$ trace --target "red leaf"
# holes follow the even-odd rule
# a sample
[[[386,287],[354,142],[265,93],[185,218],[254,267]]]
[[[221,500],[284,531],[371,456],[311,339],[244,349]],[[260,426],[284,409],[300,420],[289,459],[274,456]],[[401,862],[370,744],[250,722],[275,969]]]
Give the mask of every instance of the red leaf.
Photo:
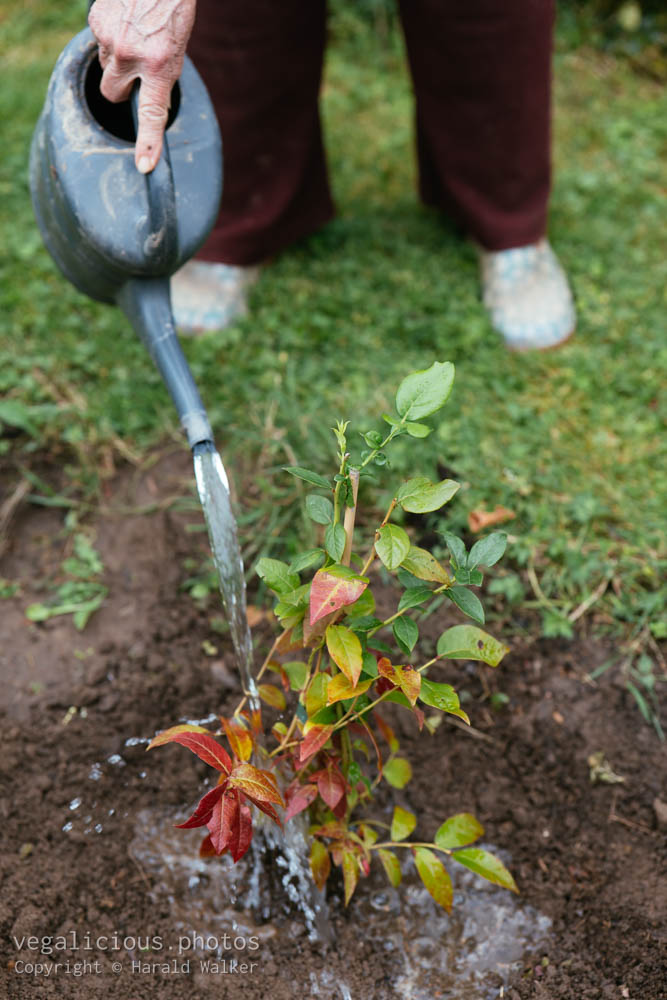
[[[179,726],[159,734],[149,745],[147,749],[169,742],[177,742],[190,750],[206,763],[219,771],[229,774],[232,768],[232,761],[227,752],[210,734],[189,728],[185,730]]]
[[[231,834],[229,844],[229,850],[234,863],[238,862],[244,855],[247,851],[252,840],[252,820],[250,808],[245,805],[241,805],[238,814],[238,820]]]
[[[346,789],[345,782],[341,773],[335,766],[330,766],[320,773],[317,783],[317,787],[320,795],[325,803],[333,810],[334,810],[344,795]]]
[[[303,811],[317,798],[318,790],[314,785],[308,785],[304,786],[297,783],[292,783],[286,792],[287,810],[285,817],[286,822],[296,815]]]
[[[200,800],[192,815],[183,824],[176,824],[177,828],[187,829],[205,826],[211,817],[215,805],[225,791],[225,785],[223,784],[215,787],[207,792]]]
[[[336,806],[332,811],[334,815],[337,819],[342,819],[345,817],[347,810],[347,796],[344,794],[339,801]]]
[[[282,828],[282,823],[278,814],[273,806],[265,802],[257,801],[250,799],[251,802],[261,811],[271,818],[278,826]]]
[[[335,567],[333,572],[322,569],[318,570],[312,580],[309,603],[309,621],[312,626],[320,619],[329,614],[355,602],[367,587],[369,580],[358,576],[344,567]]]
[[[333,730],[333,725],[314,725],[310,729],[300,745],[299,750],[300,761],[304,762],[321,749],[326,743],[330,737]]]
[[[216,856],[216,852],[212,843],[210,834],[205,837],[200,846],[199,851],[199,856],[203,858]]]
[[[158,746],[163,745],[173,740],[176,734],[181,733],[203,733],[208,734],[209,731],[202,726],[189,724],[179,724],[159,733],[151,740],[146,749],[151,749]]]
[[[228,848],[232,833],[238,822],[238,817],[240,806],[238,791],[226,791],[214,806],[212,815],[207,824],[211,837],[211,843],[216,853],[220,854]]]

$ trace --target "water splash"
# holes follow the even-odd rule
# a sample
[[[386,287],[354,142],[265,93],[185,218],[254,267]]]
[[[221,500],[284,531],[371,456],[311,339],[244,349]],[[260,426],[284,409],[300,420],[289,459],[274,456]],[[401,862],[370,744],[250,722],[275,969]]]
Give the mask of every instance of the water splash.
[[[235,650],[244,691],[248,696],[251,709],[259,708],[257,687],[252,674],[252,645],[250,631],[247,620],[244,571],[238,540],[235,520],[231,506],[228,479],[220,456],[211,442],[204,442],[194,446],[194,470],[199,495],[206,521],[211,549],[218,576],[222,598]]]

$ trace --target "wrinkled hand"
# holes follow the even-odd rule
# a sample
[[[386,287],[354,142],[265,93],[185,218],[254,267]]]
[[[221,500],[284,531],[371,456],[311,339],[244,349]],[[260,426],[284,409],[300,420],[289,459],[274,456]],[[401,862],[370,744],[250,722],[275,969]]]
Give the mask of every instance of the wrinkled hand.
[[[110,102],[128,100],[135,80],[140,78],[139,103],[139,124],[135,150],[135,162],[140,173],[148,173],[155,167],[160,156],[170,103],[171,88],[181,74],[186,46],[194,21],[196,0],[95,0],[89,15],[89,24],[99,44],[99,58],[103,71],[100,87],[102,93]]]

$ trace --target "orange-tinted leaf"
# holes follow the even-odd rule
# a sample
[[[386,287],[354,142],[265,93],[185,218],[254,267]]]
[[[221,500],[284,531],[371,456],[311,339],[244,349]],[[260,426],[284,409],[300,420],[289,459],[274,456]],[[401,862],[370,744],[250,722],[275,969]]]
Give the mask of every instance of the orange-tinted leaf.
[[[502,506],[496,506],[493,511],[488,511],[482,508],[479,508],[469,513],[468,520],[469,526],[471,531],[476,533],[488,527],[502,523],[515,518],[516,514],[512,511]]]
[[[373,717],[382,735],[388,744],[392,753],[399,749],[399,742],[392,728],[384,720],[376,709],[373,713]]]
[[[358,859],[355,853],[349,850],[343,849],[342,856],[342,864],[344,887],[345,905],[347,906],[356,888],[359,877],[359,866]]]
[[[453,888],[449,874],[434,853],[428,849],[420,847],[413,849],[413,853],[417,869],[423,883],[434,900],[448,912],[451,912],[453,897]]]
[[[302,763],[306,761],[321,749],[326,743],[330,737],[333,731],[333,725],[313,725],[308,731],[299,748],[299,758]]]
[[[333,810],[341,800],[345,793],[346,788],[343,776],[335,765],[331,765],[320,773],[317,783],[317,787],[320,795],[324,802]]]
[[[400,689],[405,695],[412,706],[416,703],[421,687],[421,674],[409,665],[393,665],[385,656],[378,661],[378,670],[379,674]]]
[[[228,787],[237,787],[252,801],[256,804],[268,802],[284,806],[282,797],[278,789],[275,777],[271,772],[261,770],[248,763],[244,762],[236,766],[229,776]]]
[[[339,840],[347,836],[348,831],[346,826],[344,824],[337,822],[329,822],[313,829],[312,831],[313,835],[325,837],[336,840]]]
[[[257,689],[260,698],[268,705],[280,711],[284,710],[286,706],[285,696],[282,690],[275,685],[267,684],[260,684]]]
[[[308,808],[313,801],[317,798],[318,791],[315,785],[301,785],[297,783],[290,786],[293,790],[288,790],[286,794],[287,804],[287,811],[284,818],[286,822],[296,815]]]
[[[235,757],[243,761],[249,760],[252,754],[253,746],[253,741],[251,736],[245,728],[231,720],[221,717],[221,722],[233,753]]]
[[[240,806],[238,791],[227,791],[214,806],[212,814],[207,824],[210,833],[212,846],[218,855],[228,848],[232,833],[238,822]]]
[[[399,861],[394,853],[384,848],[379,848],[378,851],[379,856],[391,885],[395,888],[399,886],[401,881],[402,875]]]
[[[192,815],[183,824],[176,824],[177,828],[188,829],[207,825],[208,822],[212,815],[213,809],[217,802],[224,793],[225,789],[225,784],[220,784],[208,791],[200,800]]]
[[[217,770],[228,774],[232,767],[232,762],[226,750],[206,731],[199,728],[177,726],[158,735],[149,745],[147,749],[169,742],[175,742],[184,746],[193,752],[202,760]]]
[[[342,607],[352,604],[358,599],[368,585],[368,580],[353,573],[349,568],[337,566],[319,570],[314,576],[311,586],[309,606],[309,616],[310,624],[314,625],[318,620]]]
[[[347,676],[343,673],[338,673],[329,682],[327,692],[327,703],[332,704],[339,701],[357,697],[367,691],[374,682],[373,678],[368,679],[354,686]]]
[[[313,879],[318,889],[323,890],[326,884],[331,868],[331,863],[328,848],[320,841],[314,839],[311,846],[310,857],[310,866]]]

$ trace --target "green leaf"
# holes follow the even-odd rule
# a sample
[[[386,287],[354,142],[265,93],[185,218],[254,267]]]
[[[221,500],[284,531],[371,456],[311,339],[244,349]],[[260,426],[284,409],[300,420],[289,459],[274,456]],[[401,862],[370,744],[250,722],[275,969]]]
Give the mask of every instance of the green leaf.
[[[484,828],[471,813],[459,813],[447,819],[440,827],[435,836],[434,841],[437,846],[443,848],[457,848],[473,842],[484,834]]]
[[[371,653],[366,651],[362,655],[362,673],[367,675],[369,677],[374,678],[378,676],[377,658]]]
[[[426,550],[416,546],[410,546],[409,552],[403,560],[401,566],[415,577],[422,580],[447,584],[451,582],[451,577],[445,568]]]
[[[39,437],[39,431],[32,418],[30,408],[16,400],[7,399],[5,400],[0,400],[0,422],[5,423],[23,430],[34,437]]]
[[[420,847],[413,850],[416,867],[424,885],[434,900],[448,912],[451,911],[453,899],[453,889],[450,877],[443,865],[433,852],[429,849]]]
[[[289,565],[289,571],[292,573],[297,573],[318,564],[323,561],[325,554],[324,550],[320,548],[305,551],[296,556]]]
[[[391,824],[390,837],[391,841],[400,841],[404,840],[412,833],[416,826],[417,820],[415,815],[399,806],[395,806]]]
[[[455,373],[454,364],[436,362],[428,369],[417,371],[407,376],[400,384],[396,396],[396,408],[400,416],[410,421],[418,420],[435,412],[444,405],[451,392]]]
[[[299,587],[300,581],[298,575],[290,571],[289,567],[284,561],[263,557],[257,561],[256,571],[270,589],[281,596],[289,593]]]
[[[392,627],[394,637],[401,648],[406,654],[411,653],[419,638],[419,630],[417,624],[410,618],[403,616],[398,618],[393,622]]]
[[[350,629],[343,625],[328,625],[325,634],[326,643],[329,654],[339,668],[351,682],[353,686],[357,685],[362,667],[362,647],[359,639]]]
[[[332,502],[326,497],[315,494],[311,494],[306,497],[306,510],[309,517],[318,524],[327,525],[332,522],[334,514],[334,508]]]
[[[382,775],[393,788],[402,789],[408,783],[412,776],[412,769],[410,763],[406,758],[396,757],[388,761],[383,768]]]
[[[260,699],[271,707],[281,711],[285,710],[286,702],[284,692],[276,686],[271,684],[260,684],[257,689]]]
[[[518,893],[518,888],[512,876],[499,859],[485,850],[478,848],[464,848],[453,853],[451,857],[458,862],[493,883]]]
[[[400,864],[395,854],[391,851],[383,848],[379,848],[378,853],[386,874],[391,885],[396,888],[400,885],[402,876]]]
[[[414,513],[425,513],[437,510],[450,500],[460,488],[460,484],[448,478],[436,484],[424,477],[417,477],[409,480],[401,486],[396,495],[397,500],[404,510]]]
[[[406,557],[411,547],[409,537],[403,528],[389,524],[381,528],[375,546],[377,554],[384,565],[390,570],[398,568]]]
[[[408,422],[404,425],[406,430],[409,435],[415,438],[425,438],[431,433],[432,428],[424,424],[412,422]]]
[[[456,568],[461,567],[466,567],[467,561],[466,549],[463,542],[455,535],[448,531],[440,532],[448,547],[453,564]]]
[[[474,626],[468,625],[460,625],[447,629],[439,638],[437,644],[437,655],[443,658],[480,660],[494,667],[498,665],[504,656],[508,652],[509,648],[484,631]]]
[[[397,610],[401,611],[419,606],[426,602],[432,596],[432,592],[429,588],[422,586],[415,586],[406,589],[400,598]]]
[[[473,546],[468,555],[467,565],[469,569],[473,569],[479,565],[490,567],[499,561],[502,557],[505,551],[507,544],[507,534],[504,532],[495,532],[477,541]]]
[[[326,529],[324,538],[325,548],[328,554],[335,562],[339,562],[343,555],[345,549],[346,539],[346,533],[341,523],[329,524]]]
[[[452,601],[455,605],[469,617],[483,625],[485,620],[483,607],[478,597],[473,592],[462,586],[454,586],[449,588],[444,592],[446,597]]]
[[[305,697],[305,704],[308,716],[311,719],[319,710],[327,705],[328,682],[329,680],[328,675],[323,673],[317,673],[312,679],[308,687]]]
[[[315,472],[298,466],[292,467],[284,467],[283,470],[298,478],[303,480],[315,486],[332,491],[332,486],[329,481]]]
[[[460,709],[459,697],[453,687],[449,684],[433,682],[422,675],[419,698],[424,704],[463,718],[469,722],[467,715]]]
[[[301,661],[292,661],[282,665],[282,668],[289,680],[291,690],[298,691],[302,689],[306,679],[307,673],[307,665]]]
[[[372,615],[375,609],[375,599],[371,590],[368,587],[353,604],[347,606],[344,612],[346,616],[363,617]]]

